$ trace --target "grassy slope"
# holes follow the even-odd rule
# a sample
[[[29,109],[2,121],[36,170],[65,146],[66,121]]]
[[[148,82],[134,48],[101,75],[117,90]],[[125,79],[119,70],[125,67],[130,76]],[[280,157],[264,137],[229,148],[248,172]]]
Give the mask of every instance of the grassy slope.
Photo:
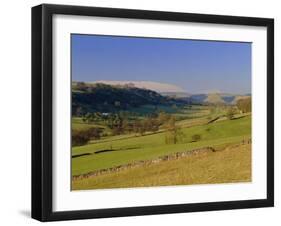
[[[195,121],[198,125],[197,121],[207,122],[207,117],[205,116],[210,116],[210,112],[209,107],[205,106],[200,106],[194,105],[190,108],[191,107],[179,108],[175,108],[175,109],[169,106],[158,105],[157,108],[158,111],[163,111],[167,113],[173,114],[176,118],[186,122],[186,124],[191,125],[195,124],[192,122]],[[105,133],[106,132],[110,133],[110,130],[104,124],[100,123],[101,124],[83,122],[82,118],[76,117],[72,117],[72,129],[82,130],[87,129],[94,127],[99,127],[105,129]],[[151,105],[143,105],[143,106],[136,108],[131,108],[129,112],[134,112],[140,114],[138,115],[143,115],[150,114],[154,112],[155,112],[155,106]],[[140,120],[143,116],[137,116]]]
[[[139,137],[133,137],[126,139],[112,141],[113,138],[106,139],[96,143],[74,148],[72,150],[73,155],[85,153],[92,153],[99,150],[110,149],[111,144],[115,151],[105,153],[88,155],[72,159],[72,174],[77,175],[104,168],[108,168],[114,166],[123,164],[137,160],[144,160],[153,158],[170,153],[189,150],[200,147],[221,145],[229,143],[235,143],[240,141],[244,138],[250,137],[251,131],[251,117],[248,116],[240,119],[223,121],[207,125],[196,126],[182,129],[185,135],[185,137],[181,144],[169,145],[165,144],[164,133],[155,134]],[[201,134],[202,141],[190,143],[192,134]]]
[[[243,145],[235,148],[229,148],[222,151],[214,152],[191,156],[177,160],[168,161],[146,166],[129,169],[122,171],[81,180],[72,181],[72,189],[76,190],[85,189],[112,188],[137,187],[152,186],[175,185],[201,184],[216,183],[248,182],[251,180],[251,145]]]
[[[85,123],[83,122],[81,118],[76,117],[72,117],[72,129],[82,130],[87,129],[94,127],[101,127],[96,125]]]

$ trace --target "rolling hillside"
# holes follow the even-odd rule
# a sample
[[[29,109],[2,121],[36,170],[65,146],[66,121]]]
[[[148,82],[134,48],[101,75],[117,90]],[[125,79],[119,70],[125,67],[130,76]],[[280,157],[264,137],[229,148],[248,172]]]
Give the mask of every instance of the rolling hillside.
[[[128,86],[118,86],[96,83],[98,84],[74,83],[72,85],[72,109],[73,115],[83,114],[83,112],[109,112],[124,111],[128,111],[132,109],[147,105],[156,106],[168,106],[186,104],[186,101],[179,99],[164,96],[152,90],[144,89]]]
[[[206,125],[207,124],[190,127],[182,128],[182,130],[184,137],[181,143],[175,144],[165,144],[165,133],[156,133],[143,136],[131,136],[123,137],[123,139],[114,139],[111,137],[106,138],[87,145],[72,148],[72,156],[79,155],[83,157],[73,158],[72,161],[72,175],[77,175],[128,163],[133,161],[140,160],[152,159],[159,156],[175,152],[191,150],[197,148],[209,146],[216,147],[227,144],[240,142],[242,140],[249,137],[251,133],[251,116],[244,117],[234,120],[227,120]],[[192,142],[192,134],[201,134],[202,138],[199,142]],[[95,152],[107,149],[111,149],[111,147],[116,151],[106,152],[100,154],[95,154]]]
[[[140,82],[130,83],[114,81],[105,81],[105,83],[100,83],[96,82],[92,83],[86,83],[72,82],[72,112],[74,116],[78,116],[87,112],[106,112],[127,111],[149,105],[155,107],[156,110],[158,106],[167,106],[169,107],[177,105],[190,104],[202,104],[206,105],[210,104],[229,105],[236,104],[238,100],[251,97],[248,95],[240,95],[220,93],[200,94],[192,95],[173,85],[151,82]]]
[[[189,100],[191,103],[208,104],[224,104],[229,105],[236,104],[238,100],[252,97],[248,94],[242,95],[238,94],[234,94],[218,93],[210,93],[208,94],[198,94],[192,95],[189,97],[185,99]]]

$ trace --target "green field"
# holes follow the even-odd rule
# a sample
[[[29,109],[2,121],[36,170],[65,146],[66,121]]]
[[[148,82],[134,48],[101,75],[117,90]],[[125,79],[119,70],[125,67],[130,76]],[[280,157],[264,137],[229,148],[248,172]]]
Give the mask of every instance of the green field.
[[[82,119],[77,117],[73,117],[72,120],[72,129],[85,130],[85,129],[94,128],[92,127],[98,128],[96,127],[107,129],[105,126],[97,124],[91,123],[92,124],[83,122],[83,120]]]
[[[72,129],[77,129],[82,131],[91,128],[102,128],[103,134],[100,138],[91,140],[85,145],[72,147],[72,176],[83,176],[72,180],[72,190],[83,189],[91,189],[170,185],[233,182],[251,180],[251,148],[250,144],[238,147],[242,142],[251,138],[251,114],[236,113],[231,119],[226,116],[228,108],[223,106],[218,107],[210,106],[194,106],[176,107],[157,106],[157,110],[164,111],[168,114],[173,116],[175,120],[175,125],[181,130],[181,139],[175,143],[169,144],[165,139],[167,133],[167,129],[164,124],[159,127],[157,131],[147,131],[142,134],[133,132],[118,134],[113,134],[111,130],[103,120],[90,123],[79,117],[72,117]],[[213,147],[217,152],[154,164],[147,166],[126,169],[119,172],[112,172],[87,178],[83,175],[140,161],[151,160],[160,157],[179,152],[184,152],[206,147]],[[136,109],[131,109],[130,116],[131,120],[146,120],[147,114],[151,114],[156,108],[152,106],[146,105]],[[194,141],[194,135],[200,135],[200,139]]]
[[[76,158],[72,158],[72,175],[78,175],[101,169],[112,167],[128,163],[133,161],[151,159],[159,156],[181,151],[191,150],[196,148],[210,146],[214,147],[241,142],[244,139],[249,139],[251,132],[251,116],[244,116],[246,117],[230,120],[225,120],[208,124],[200,125],[184,128],[182,130],[184,137],[182,141],[176,144],[171,144],[167,145],[165,142],[165,132],[159,132],[142,136],[134,134],[130,134],[117,136],[113,136],[99,140],[87,145],[75,147],[72,150],[72,155],[88,154]],[[191,137],[195,134],[201,134],[201,140],[193,143]],[[96,151],[107,150],[112,150],[112,151],[96,154],[95,153]],[[182,121],[182,125],[186,125],[186,121]],[[180,120],[177,124],[181,124]]]

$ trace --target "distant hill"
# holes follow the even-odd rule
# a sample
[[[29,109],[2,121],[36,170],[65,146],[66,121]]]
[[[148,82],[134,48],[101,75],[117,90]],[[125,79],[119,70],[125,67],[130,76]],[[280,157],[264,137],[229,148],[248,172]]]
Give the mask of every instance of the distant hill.
[[[243,95],[239,95],[223,93],[197,94],[192,95],[179,89],[181,91],[172,91],[173,85],[150,82],[141,82],[142,86],[144,84],[148,87],[153,84],[153,88],[156,89],[166,90],[169,88],[170,91],[162,92],[156,92],[155,90],[151,90],[147,88],[140,88],[136,87],[136,84],[140,85],[140,83],[135,83],[134,84],[128,83],[121,84],[117,81],[106,82],[111,84],[106,84],[97,82],[93,83],[73,82],[72,85],[72,111],[74,115],[80,115],[89,112],[108,112],[125,111],[145,105],[165,105],[167,106],[189,104],[218,104],[229,105],[236,104],[238,100],[251,97],[249,94]]]
[[[238,100],[251,97],[250,96],[250,94],[241,95],[239,94],[235,94],[217,93],[212,93],[208,94],[199,94],[191,95],[189,98],[190,102],[194,103],[209,104],[236,104]]]
[[[178,105],[187,103],[183,100],[162,96],[162,95],[152,90],[137,88],[133,86],[123,86],[103,84],[97,83],[93,84],[85,83],[81,83],[74,82],[72,85],[72,109],[73,115],[78,115],[83,114],[89,112],[113,112],[123,110],[129,110],[133,108],[139,107],[143,105],[165,105],[170,106],[175,104]]]
[[[238,101],[242,99],[246,99],[251,97],[251,95],[247,94],[245,95],[236,95],[232,102],[232,104],[236,104],[237,102]]]
[[[209,103],[222,104],[226,102],[220,94],[216,93],[210,93],[212,94],[208,94],[206,99],[203,101]]]

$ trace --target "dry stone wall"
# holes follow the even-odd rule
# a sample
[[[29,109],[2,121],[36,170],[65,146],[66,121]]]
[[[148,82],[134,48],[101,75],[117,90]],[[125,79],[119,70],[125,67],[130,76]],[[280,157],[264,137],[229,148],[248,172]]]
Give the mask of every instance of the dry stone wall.
[[[103,169],[95,171],[80,175],[76,175],[72,177],[73,180],[77,180],[96,176],[114,172],[118,172],[124,170],[137,167],[145,166],[162,162],[174,160],[193,155],[196,155],[211,152],[215,152],[216,150],[212,147],[202,147],[204,148],[200,148],[186,151],[178,152],[172,154],[161,156],[157,158],[149,160],[145,160],[137,161],[130,163],[117,166],[105,169]],[[249,140],[243,140],[241,143],[230,146],[232,147],[230,148],[235,147],[242,145],[250,144],[251,143],[251,139],[247,139]]]

